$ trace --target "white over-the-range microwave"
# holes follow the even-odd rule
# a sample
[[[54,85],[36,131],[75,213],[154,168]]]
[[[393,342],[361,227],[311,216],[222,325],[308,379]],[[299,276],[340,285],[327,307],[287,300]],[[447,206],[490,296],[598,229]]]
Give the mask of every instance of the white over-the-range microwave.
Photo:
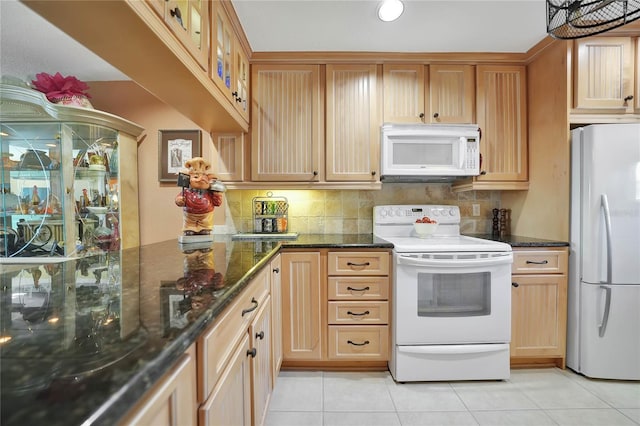
[[[477,125],[463,124],[458,125],[440,124],[391,124],[385,123],[381,128],[381,182],[445,182],[464,177],[479,175],[480,163],[480,132]]]

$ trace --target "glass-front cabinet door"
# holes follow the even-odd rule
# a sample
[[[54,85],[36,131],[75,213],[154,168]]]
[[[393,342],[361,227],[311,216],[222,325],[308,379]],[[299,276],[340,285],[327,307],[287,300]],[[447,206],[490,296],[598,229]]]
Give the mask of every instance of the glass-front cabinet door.
[[[26,257],[50,258],[54,261],[66,257],[82,257],[103,252],[116,251],[122,249],[123,221],[131,219],[129,213],[123,217],[121,193],[123,186],[121,171],[130,174],[130,165],[121,170],[120,153],[121,139],[125,137],[127,146],[131,144],[131,138],[122,134],[116,127],[108,127],[105,118],[113,120],[113,125],[122,119],[98,111],[52,104],[34,90],[2,86],[1,94],[0,154],[2,159],[0,213],[2,228],[0,235],[0,261],[10,259],[19,260]],[[66,115],[69,120],[60,121],[52,118]],[[129,191],[130,178],[126,177],[125,191]],[[38,111],[38,117],[32,116],[31,111]],[[126,194],[125,199],[130,200],[132,194]],[[43,112],[52,113],[48,118]],[[130,152],[131,146],[124,150]]]

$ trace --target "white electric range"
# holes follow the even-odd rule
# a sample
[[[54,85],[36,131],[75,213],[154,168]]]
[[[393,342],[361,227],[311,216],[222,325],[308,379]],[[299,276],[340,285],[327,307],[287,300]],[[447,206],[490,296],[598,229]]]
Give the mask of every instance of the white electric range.
[[[460,211],[458,206],[440,205],[386,205],[373,207],[373,234],[393,244],[394,272],[392,286],[392,349],[389,364],[390,372],[396,381],[435,381],[505,379],[509,377],[509,352],[511,313],[511,265],[513,260],[511,247],[504,243],[460,235]],[[422,238],[415,233],[413,223],[425,216],[437,221],[438,225],[433,235]]]

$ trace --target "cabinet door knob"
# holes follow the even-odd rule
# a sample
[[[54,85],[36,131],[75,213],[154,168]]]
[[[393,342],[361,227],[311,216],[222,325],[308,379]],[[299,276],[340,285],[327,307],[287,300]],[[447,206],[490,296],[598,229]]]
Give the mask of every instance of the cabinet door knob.
[[[371,174],[373,176],[377,175],[376,174],[376,171],[372,171]]]
[[[420,113],[419,116],[419,118],[423,119],[425,116],[425,114],[424,113]]]
[[[260,331],[260,332],[255,334],[255,336],[256,338],[261,340],[264,339],[264,331]]]
[[[512,282],[512,286],[517,288],[518,286],[519,288],[519,284],[516,282]]]
[[[433,114],[433,118],[437,118],[436,119],[439,117],[439,113],[437,112]]]
[[[256,348],[248,349],[246,355],[248,356],[252,356],[250,357],[255,358],[257,354],[257,352]]]
[[[273,271],[275,273],[279,273],[280,272],[279,268],[274,268]]]
[[[317,176],[318,174],[318,172],[317,171],[313,171],[313,176]]]

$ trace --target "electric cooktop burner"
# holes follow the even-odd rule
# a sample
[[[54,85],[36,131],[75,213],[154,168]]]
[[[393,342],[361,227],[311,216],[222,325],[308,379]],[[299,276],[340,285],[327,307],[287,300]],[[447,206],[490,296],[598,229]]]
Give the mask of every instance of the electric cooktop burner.
[[[404,253],[451,252],[494,252],[511,251],[511,246],[505,243],[460,235],[460,211],[458,206],[444,205],[383,205],[374,207],[373,218],[373,231],[374,235],[393,244],[395,252]],[[437,222],[438,226],[433,234],[422,238],[415,232],[413,223],[426,216]]]

